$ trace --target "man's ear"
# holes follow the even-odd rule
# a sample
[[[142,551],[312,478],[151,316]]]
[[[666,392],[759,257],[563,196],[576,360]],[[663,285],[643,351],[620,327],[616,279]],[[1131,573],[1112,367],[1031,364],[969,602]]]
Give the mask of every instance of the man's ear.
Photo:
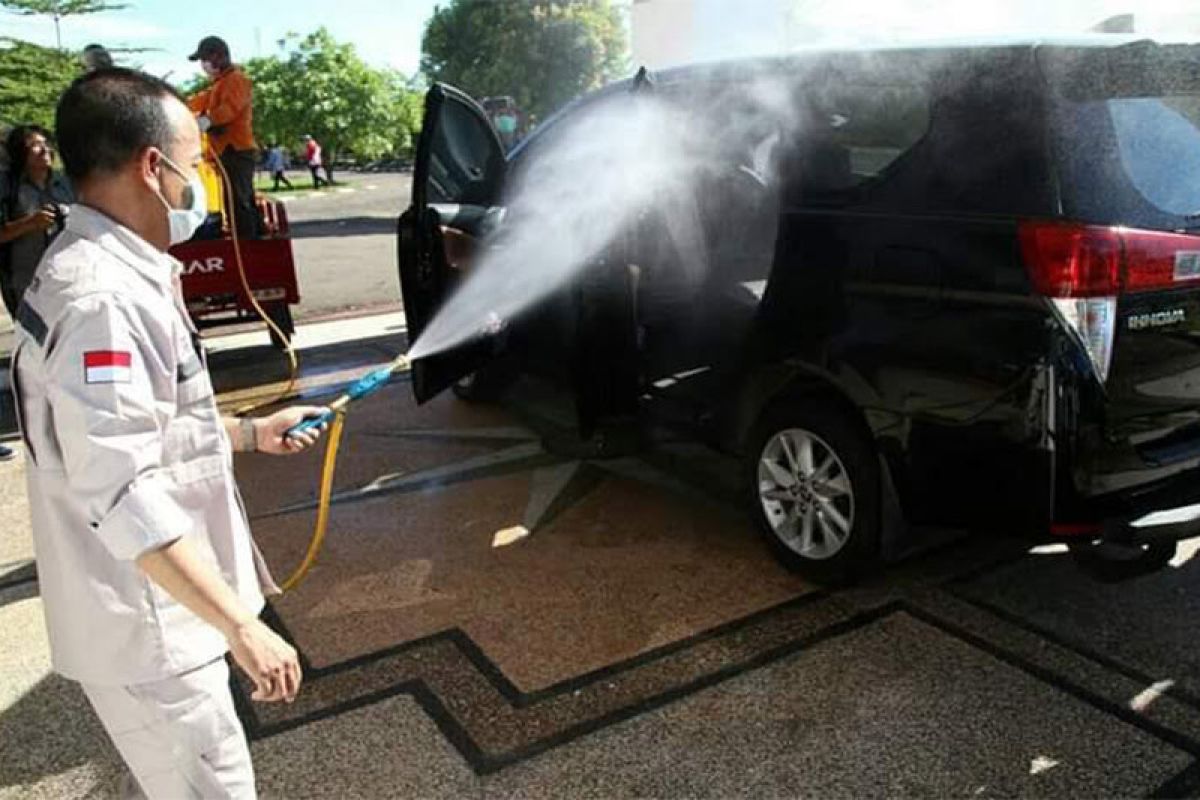
[[[137,172],[138,179],[143,182],[149,187],[156,190],[160,188],[160,178],[163,167],[162,152],[156,147],[149,146],[142,149],[138,155],[135,168]]]

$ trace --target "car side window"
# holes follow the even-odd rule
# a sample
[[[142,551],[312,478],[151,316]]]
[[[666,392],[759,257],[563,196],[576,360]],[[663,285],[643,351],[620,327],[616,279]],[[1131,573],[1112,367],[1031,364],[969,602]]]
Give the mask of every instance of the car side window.
[[[924,137],[930,126],[930,90],[916,80],[890,79],[881,75],[846,79],[830,78],[824,85],[805,92],[801,100],[803,120],[794,136],[792,156],[789,160],[787,177],[793,191],[788,194],[806,200],[836,200],[882,177],[888,168]]]

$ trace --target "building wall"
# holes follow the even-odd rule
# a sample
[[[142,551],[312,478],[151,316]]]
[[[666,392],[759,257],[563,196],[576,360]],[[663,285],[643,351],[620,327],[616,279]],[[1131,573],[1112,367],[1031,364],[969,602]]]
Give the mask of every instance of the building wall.
[[[652,70],[694,60],[693,53],[695,41],[695,14],[696,0],[634,0],[631,12],[631,46],[633,67],[645,66]]]
[[[888,3],[881,0],[632,0],[630,19],[633,65],[657,69],[679,64],[787,52],[804,45],[893,44],[897,42],[999,36],[1063,35],[1106,28],[1112,31],[1193,36],[1200,35],[1200,14],[1195,0],[1021,0],[894,0]]]
[[[631,9],[631,47],[634,65],[655,69],[682,64],[784,52],[790,48],[789,36],[796,0],[634,0]]]

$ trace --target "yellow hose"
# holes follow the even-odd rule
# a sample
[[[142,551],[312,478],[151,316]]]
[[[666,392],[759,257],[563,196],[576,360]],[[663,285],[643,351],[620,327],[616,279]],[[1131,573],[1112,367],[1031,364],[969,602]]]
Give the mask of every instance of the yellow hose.
[[[391,375],[410,369],[410,363],[406,354],[399,354],[386,368],[374,370],[361,378],[325,407],[331,415],[329,437],[321,478],[316,526],[305,557],[301,564],[282,586],[284,591],[288,591],[298,585],[312,567],[321,549],[327,531],[335,468],[347,409],[352,401],[372,393],[385,384]],[[310,420],[304,424],[316,424],[319,420]]]
[[[351,398],[344,395],[327,405],[335,413],[330,427],[319,492],[317,520],[309,546],[303,561],[281,587],[284,592],[292,590],[303,580],[314,564],[323,544],[327,532],[335,469],[345,421],[345,410]],[[287,397],[295,387],[298,376],[298,363],[293,346],[280,328],[271,320],[254,295],[249,284],[242,256],[235,215],[232,211],[228,216],[235,259],[242,287],[259,317],[285,342],[290,371],[288,384],[275,396],[267,400],[249,404],[236,410],[234,414],[239,417]],[[232,201],[233,193],[230,179],[219,158],[213,157],[212,161],[219,171],[227,195]],[[402,353],[390,365],[393,372],[409,368],[407,357]]]
[[[281,587],[286,592],[298,585],[312,567],[321,549],[328,525],[329,510],[336,460],[344,424],[344,403],[329,405],[337,412],[331,425],[322,474],[317,522],[308,550],[302,563]],[[242,254],[235,213],[231,209],[228,216],[232,245],[239,278],[243,289],[258,316],[286,344],[286,353],[289,363],[289,379],[287,385],[276,395],[266,400],[245,405],[235,410],[234,415],[240,417],[277,402],[290,395],[298,380],[298,362],[294,348],[289,339],[267,314],[255,296],[249,283]],[[230,179],[220,159],[210,152],[210,160],[219,172],[226,196],[230,199],[227,208],[233,205],[233,192]]]
[[[250,286],[243,260],[235,212],[232,208],[234,195],[230,179],[222,163],[210,150],[211,161],[219,171],[226,194],[230,201],[226,205],[232,244],[238,273],[242,287],[256,313],[285,345],[285,350],[289,363],[289,380],[285,387],[277,394],[269,399],[245,405],[234,411],[234,416],[244,416],[263,407],[276,403],[291,394],[297,382],[298,376],[298,362],[294,348],[289,339],[267,314],[255,296]]]
[[[283,583],[281,589],[285,592],[289,591],[300,583],[312,567],[321,549],[327,531],[336,460],[345,421],[345,410],[338,409],[334,417],[328,436],[328,441],[321,479],[316,526],[306,554],[303,561],[291,576]]]

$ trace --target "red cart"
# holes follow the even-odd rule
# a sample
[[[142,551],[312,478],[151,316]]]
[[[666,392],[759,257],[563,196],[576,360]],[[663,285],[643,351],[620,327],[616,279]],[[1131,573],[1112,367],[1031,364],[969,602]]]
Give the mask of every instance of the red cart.
[[[228,231],[227,216],[220,207],[220,191],[212,191],[209,196],[218,200],[214,204],[222,215],[220,238],[197,239],[172,247],[169,252],[183,264],[182,285],[184,299],[190,314],[198,328],[241,323],[259,318],[243,286],[232,239]],[[283,335],[270,331],[272,343],[280,349],[286,347],[295,329],[290,307],[300,300],[286,211],[283,204],[260,195],[255,199],[266,228],[262,239],[240,239],[240,247],[246,278],[255,298]]]

